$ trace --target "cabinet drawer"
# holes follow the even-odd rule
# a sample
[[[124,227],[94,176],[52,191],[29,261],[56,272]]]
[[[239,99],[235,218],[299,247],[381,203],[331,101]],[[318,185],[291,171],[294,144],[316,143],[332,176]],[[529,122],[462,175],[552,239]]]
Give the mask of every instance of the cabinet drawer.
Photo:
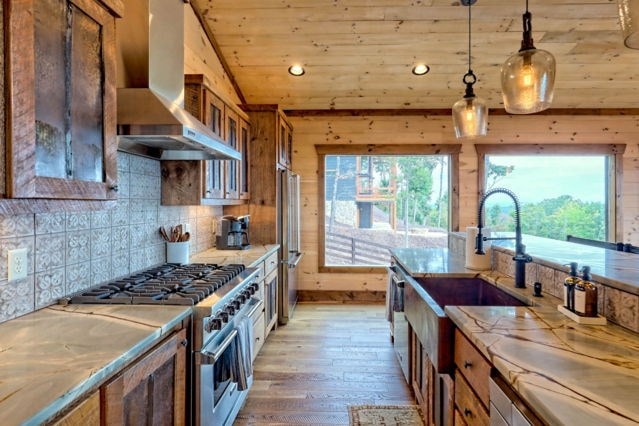
[[[257,282],[262,282],[266,275],[265,270],[265,266],[264,262],[260,262],[259,264],[255,266],[258,270],[258,274],[256,276],[255,281]]]
[[[264,262],[265,275],[269,275],[270,272],[277,269],[278,263],[278,254],[279,250],[276,250],[275,252],[270,255],[269,256]]]
[[[474,390],[486,408],[489,404],[489,387],[488,382],[490,375],[490,364],[483,356],[461,332],[456,329],[455,332],[454,355],[455,363],[457,367],[457,372],[461,372],[465,378]]]
[[[264,311],[253,324],[253,333],[254,345],[253,349],[252,360],[254,361],[262,347],[264,343],[265,337],[265,330]]]
[[[490,425],[490,419],[486,410],[469,385],[461,374],[455,374],[455,403],[462,417],[467,424],[478,425]]]

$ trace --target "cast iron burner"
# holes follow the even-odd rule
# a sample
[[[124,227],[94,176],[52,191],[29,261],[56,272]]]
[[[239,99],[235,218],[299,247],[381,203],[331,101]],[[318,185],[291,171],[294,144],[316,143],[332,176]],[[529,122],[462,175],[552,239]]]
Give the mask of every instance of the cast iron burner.
[[[153,304],[176,305],[194,305],[212,294],[234,278],[246,268],[241,264],[231,264],[220,266],[213,264],[189,264],[185,265],[173,264],[165,264],[125,278],[119,279],[82,293],[71,298],[69,303],[80,304]]]

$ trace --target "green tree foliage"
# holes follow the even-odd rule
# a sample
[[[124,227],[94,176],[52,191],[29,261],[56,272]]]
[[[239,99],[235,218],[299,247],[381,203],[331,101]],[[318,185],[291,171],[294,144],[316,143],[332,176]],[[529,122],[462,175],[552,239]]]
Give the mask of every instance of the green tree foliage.
[[[606,240],[605,217],[605,207],[602,203],[592,202],[584,202],[567,195],[550,199],[546,199],[538,203],[529,203],[522,205],[521,219],[522,233],[560,240],[564,240],[568,234],[591,239]],[[487,226],[496,231],[514,231],[515,222],[514,217],[514,206],[508,206],[503,208],[498,205],[493,205],[489,210],[486,219]]]

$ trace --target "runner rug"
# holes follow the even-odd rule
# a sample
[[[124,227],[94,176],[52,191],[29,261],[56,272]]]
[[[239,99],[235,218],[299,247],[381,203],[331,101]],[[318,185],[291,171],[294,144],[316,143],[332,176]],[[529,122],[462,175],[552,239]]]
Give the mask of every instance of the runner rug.
[[[423,426],[420,411],[418,407],[414,405],[403,406],[395,405],[357,405],[353,406],[349,406],[349,414],[350,426]]]

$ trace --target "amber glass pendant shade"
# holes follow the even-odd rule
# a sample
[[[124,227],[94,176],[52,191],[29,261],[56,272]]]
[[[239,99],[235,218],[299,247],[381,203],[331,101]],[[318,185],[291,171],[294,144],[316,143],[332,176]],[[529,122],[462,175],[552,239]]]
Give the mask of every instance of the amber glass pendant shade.
[[[466,87],[465,93],[464,97],[455,103],[452,108],[452,115],[455,134],[457,139],[472,138],[487,135],[487,130],[488,108],[486,102],[481,98],[475,96],[473,86],[476,83],[477,79],[471,68],[471,7],[477,0],[462,0],[461,4],[468,7],[468,70],[462,80]]]
[[[549,108],[553,99],[556,66],[556,62],[552,54],[544,50],[535,48],[532,36],[532,15],[528,10],[528,0],[526,0],[526,12],[522,15],[523,29],[521,48],[517,53],[509,57],[501,68],[501,79],[502,93],[505,110],[512,114],[527,114],[539,112]]]
[[[621,27],[623,35],[624,45],[629,48],[635,49],[639,49],[639,0],[618,0],[618,9]]]
[[[458,139],[465,138],[473,138],[487,135],[487,125],[488,109],[485,101],[481,98],[473,96],[471,97],[464,97],[455,103],[452,108],[452,114],[455,134]]]
[[[502,65],[501,78],[502,92],[505,110],[512,114],[527,114],[534,113],[548,109],[552,104],[556,65],[554,57],[549,52],[538,49],[531,49],[518,52],[513,55]]]

